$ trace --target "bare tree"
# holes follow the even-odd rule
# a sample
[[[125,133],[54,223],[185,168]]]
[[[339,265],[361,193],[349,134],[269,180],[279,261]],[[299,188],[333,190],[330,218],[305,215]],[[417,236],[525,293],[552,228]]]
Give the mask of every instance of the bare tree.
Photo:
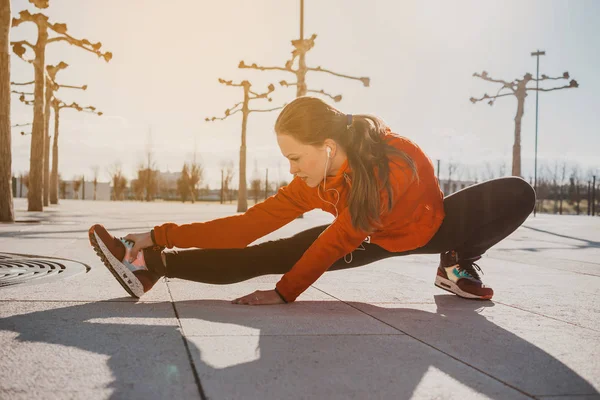
[[[93,44],[87,39],[78,40],[67,33],[67,25],[63,23],[49,23],[49,19],[46,15],[39,13],[31,14],[28,10],[24,10],[19,13],[19,18],[13,18],[11,26],[16,27],[25,22],[30,22],[35,24],[37,28],[37,41],[35,45],[25,40],[11,42],[13,52],[21,58],[34,65],[35,77],[35,94],[30,161],[31,189],[28,193],[28,211],[43,211],[42,192],[42,180],[44,157],[44,94],[46,81],[45,76],[45,51],[48,44],[63,41],[93,53],[109,62],[112,57],[111,52],[101,53],[102,43]],[[33,60],[23,58],[27,50],[25,46],[33,50],[35,56]],[[33,3],[39,8],[45,8],[49,5],[47,1],[34,0]],[[50,38],[48,34],[52,31],[56,36]]]
[[[197,191],[202,182],[203,176],[203,170],[202,165],[196,162],[184,163],[180,177],[177,182],[178,192],[181,198],[182,202],[185,202],[189,196],[193,204],[197,197]]]
[[[50,65],[46,67],[46,78],[44,110],[44,159],[43,184],[43,203],[44,207],[49,206],[49,189],[50,185],[49,178],[50,136],[49,130],[50,118],[50,108],[55,89],[57,91],[59,87],[55,82],[57,73],[68,66],[65,62],[61,62],[55,66]]]
[[[93,196],[93,200],[97,200],[97,189],[99,173],[99,166],[96,165],[91,167],[93,180],[93,185],[94,189]]]
[[[219,79],[219,82],[228,86],[238,87],[242,87],[244,91],[243,101],[237,103],[230,109],[226,109],[224,117],[214,117],[204,119],[208,122],[218,120],[223,120],[239,112],[242,112],[242,121],[241,140],[239,166],[239,178],[238,201],[237,212],[244,212],[247,210],[246,163],[246,136],[247,122],[249,114],[253,112],[268,112],[281,109],[283,106],[267,109],[249,109],[249,103],[251,100],[262,99],[267,99],[269,102],[273,100],[268,95],[274,91],[274,86],[270,84],[267,92],[259,94],[250,90],[252,84],[246,80],[239,83],[235,83],[221,79]]]
[[[255,204],[258,203],[263,187],[263,183],[262,179],[258,178],[256,178],[251,180],[250,185],[251,189],[250,191]]]
[[[75,199],[79,199],[79,191],[81,187],[84,182],[84,177],[82,176],[74,176],[73,181],[73,194]]]
[[[453,174],[459,169],[459,165],[457,162],[453,161],[449,161],[448,164],[448,182],[451,183],[452,181]]]
[[[506,161],[503,160],[499,162],[498,171],[498,176],[501,177],[506,176],[506,170],[507,168]]]
[[[189,188],[191,195],[191,200],[193,204],[197,197],[197,193],[198,189],[202,182],[204,170],[201,164],[197,162],[191,162],[189,169]]]
[[[10,33],[11,9],[10,0],[0,0],[0,222],[14,222],[14,216],[12,186],[11,170],[12,166],[11,141],[10,96],[11,87],[10,84],[10,57],[9,53]]]
[[[177,191],[180,196],[182,202],[185,203],[187,199],[190,194],[189,187],[190,175],[187,163],[184,163],[181,173],[180,177],[177,181]]]
[[[563,189],[565,184],[567,165],[566,161],[562,161],[560,164],[560,181],[558,186],[559,196],[559,214],[562,215],[563,213]]]
[[[581,181],[581,171],[579,165],[576,163],[574,163],[571,168],[569,192],[569,201],[571,205],[575,205],[576,209],[576,214],[580,216],[581,191],[580,193]]]
[[[102,116],[102,112],[97,111],[95,107],[91,106],[83,107],[74,102],[70,104],[67,104],[54,97],[51,105],[54,112],[54,124],[55,122],[54,131],[53,145],[52,162],[52,167],[50,179],[50,204],[58,204],[58,198],[57,194],[58,186],[58,160],[59,156],[58,149],[59,129],[60,119],[60,111],[64,109],[74,109],[80,112],[86,112]]]
[[[230,160],[226,162],[221,162],[221,168],[223,176],[222,188],[224,201],[227,201],[231,202],[232,196],[231,183],[233,179],[235,170],[234,169],[234,161]]]
[[[313,34],[309,39],[304,39],[303,28],[303,17],[302,15],[300,30],[300,39],[290,41],[295,49],[291,52],[293,57],[285,63],[284,67],[272,66],[267,67],[254,64],[248,65],[242,60],[238,67],[264,71],[271,70],[288,72],[295,75],[296,82],[290,83],[284,80],[280,81],[281,86],[287,87],[290,86],[296,86],[296,97],[304,96],[308,93],[315,93],[324,95],[337,102],[341,101],[342,97],[341,95],[334,96],[322,90],[309,90],[306,81],[306,76],[309,71],[322,72],[348,79],[361,81],[366,88],[370,85],[370,79],[367,77],[355,77],[331,71],[320,66],[314,68],[306,66],[306,55],[314,46],[317,35]],[[298,66],[295,70],[293,66],[297,58],[298,60]],[[303,16],[303,7],[301,4],[301,12]]]
[[[121,167],[120,163],[114,163],[109,169],[109,175],[110,175],[113,188],[113,192],[111,196],[111,199],[116,201],[124,199],[124,193],[127,186],[127,179],[123,176]]]
[[[61,176],[59,174],[58,180],[59,178],[59,185],[60,195],[62,199],[65,199],[66,197],[66,190],[67,182],[63,180]]]
[[[61,62],[55,66],[50,65],[46,67],[47,72],[46,77],[45,93],[44,114],[45,121],[44,122],[44,159],[43,182],[43,205],[48,207],[49,199],[51,204],[57,204],[58,200],[57,191],[57,182],[55,178],[51,176],[49,171],[50,155],[50,142],[51,136],[49,132],[50,108],[54,108],[55,118],[55,147],[53,151],[57,152],[58,119],[54,101],[55,101],[54,92],[61,88],[66,88],[83,90],[87,90],[87,85],[78,86],[57,84],[56,79],[57,73],[68,67],[68,64]],[[35,95],[31,92],[25,92],[13,90],[11,93],[20,94],[20,100],[29,105],[34,105],[35,101],[30,99],[28,100],[26,96]],[[11,82],[13,86],[21,86],[33,84],[35,81],[21,83]],[[94,107],[80,108],[80,111],[86,111],[90,112]],[[78,108],[75,102],[69,107],[72,108]],[[57,163],[53,161],[53,167],[57,167]],[[102,113],[97,114],[102,116]]]
[[[568,72],[564,72],[561,77],[552,78],[542,74],[542,78],[538,79],[533,78],[532,74],[526,73],[522,79],[516,79],[512,81],[491,78],[485,70],[481,73],[474,73],[473,76],[477,77],[490,82],[502,84],[496,95],[491,96],[486,93],[480,98],[471,97],[470,100],[473,104],[487,99],[489,105],[492,106],[497,98],[508,96],[515,96],[517,99],[517,110],[515,118],[515,125],[513,151],[512,172],[512,176],[521,176],[521,123],[524,112],[524,103],[528,91],[542,91],[546,92],[551,91],[569,88],[577,88],[578,84],[576,80],[571,80],[568,85],[547,89],[532,87],[528,89],[527,85],[530,81],[537,82],[548,80],[558,80],[563,79],[568,80],[570,77]],[[503,89],[507,91],[502,93]]]

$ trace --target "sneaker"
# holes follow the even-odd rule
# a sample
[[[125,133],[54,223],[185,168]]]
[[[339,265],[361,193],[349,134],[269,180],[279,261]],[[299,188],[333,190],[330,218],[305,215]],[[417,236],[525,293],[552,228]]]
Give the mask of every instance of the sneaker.
[[[487,300],[493,298],[493,289],[484,285],[481,280],[477,271],[481,271],[481,268],[474,262],[482,257],[478,257],[460,261],[456,251],[449,251],[441,254],[440,259],[440,264],[438,268],[435,283],[436,286],[442,289],[453,293],[463,298]]]
[[[108,233],[102,225],[96,224],[89,229],[89,239],[92,246],[99,257],[116,279],[131,296],[138,298],[151,289],[160,278],[162,276],[154,270],[148,268],[146,260],[155,259],[160,259],[160,252],[163,248],[159,246],[152,248],[148,248],[138,252],[137,258],[133,262],[129,262],[131,252],[134,242],[121,238],[117,238]]]

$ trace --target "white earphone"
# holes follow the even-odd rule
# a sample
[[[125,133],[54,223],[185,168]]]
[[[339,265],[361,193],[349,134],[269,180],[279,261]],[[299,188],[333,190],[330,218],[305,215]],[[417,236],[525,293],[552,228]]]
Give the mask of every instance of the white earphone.
[[[323,181],[323,190],[325,194],[329,191],[333,191],[337,196],[335,203],[333,203],[321,197],[320,190],[320,184],[317,188],[318,197],[324,202],[329,204],[333,206],[335,210],[335,216],[334,221],[338,219],[339,213],[337,208],[340,198],[340,194],[335,188],[329,189],[326,188],[327,171],[332,150],[330,146],[326,146],[327,159],[326,160]],[[350,260],[347,259],[348,254],[344,255],[344,261],[348,264],[352,263],[353,257],[352,251],[350,254],[349,252]],[[366,250],[362,244],[355,250]]]

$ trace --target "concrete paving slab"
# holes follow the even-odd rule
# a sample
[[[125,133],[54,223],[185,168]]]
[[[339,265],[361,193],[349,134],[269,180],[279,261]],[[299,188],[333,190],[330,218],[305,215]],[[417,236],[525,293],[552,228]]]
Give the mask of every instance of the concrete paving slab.
[[[469,398],[522,399],[527,397],[498,381],[415,340],[402,335],[319,335],[315,336],[250,336],[213,338],[205,337],[192,337],[187,339],[198,350],[192,353],[205,393],[210,398],[247,399],[429,399]]]
[[[81,257],[76,257],[83,252],[63,253],[73,258],[92,266],[91,272],[77,275],[71,278],[49,283],[44,283],[30,286],[26,289],[17,286],[0,289],[0,300],[26,300],[49,301],[99,301],[108,300],[132,302],[145,302],[170,301],[170,297],[165,283],[161,279],[154,288],[139,299],[132,298],[122,287],[108,270],[94,254],[88,255],[86,250]]]
[[[188,301],[176,303],[176,308],[186,337],[196,336],[285,335],[355,334],[401,334],[400,332],[345,304],[335,301],[306,301],[285,305],[260,306],[262,307],[236,305],[223,301]]]
[[[596,296],[600,288],[600,277],[592,276],[584,276],[567,270],[547,268],[542,266],[497,259],[493,256],[485,255],[478,263],[484,271],[483,279],[485,283],[494,288],[494,301],[504,304],[538,313],[577,325],[594,329],[600,332],[600,297]],[[385,302],[389,300],[374,300],[375,295],[367,293],[377,293],[379,288],[392,292],[403,302],[432,302],[433,296],[444,292],[433,285],[435,267],[431,268],[437,256],[423,255],[413,255],[406,257],[398,257],[376,262],[375,271],[356,272],[346,275],[340,276],[346,284],[337,287],[340,298],[347,299],[346,291],[356,287],[354,275],[362,274],[365,281],[362,298],[365,302]],[[367,277],[367,272],[380,277],[371,279]],[[351,301],[360,301],[360,295],[351,297]],[[325,287],[320,285],[320,280],[316,285],[326,291]],[[385,277],[388,282],[381,282]],[[351,283],[346,279],[353,279]]]
[[[114,302],[80,303],[52,302],[0,301],[0,382],[0,397],[7,398],[135,398],[199,398],[199,392],[171,303],[133,304]]]
[[[257,290],[273,290],[280,276],[270,275],[251,279],[246,281],[233,284],[223,285],[216,285],[171,278],[168,278],[168,283],[173,300],[177,302],[191,300],[217,300],[230,301],[236,298],[247,295]],[[310,288],[303,293],[303,299],[310,300],[335,300],[330,296],[314,288]]]
[[[405,333],[500,380],[533,396],[552,395],[597,395],[600,387],[600,363],[596,362],[600,354],[600,336],[593,330],[577,327],[541,316],[490,302],[466,301],[453,295],[441,295],[435,297],[436,305],[371,304],[351,303],[358,309],[387,323]]]
[[[420,263],[415,265],[414,274],[409,274],[405,272],[408,265],[412,263],[411,257],[398,257],[382,260],[360,268],[338,271],[326,272],[313,286],[343,301],[356,301],[386,303],[384,302],[403,303],[433,303],[433,296],[441,292],[433,284],[436,267]]]

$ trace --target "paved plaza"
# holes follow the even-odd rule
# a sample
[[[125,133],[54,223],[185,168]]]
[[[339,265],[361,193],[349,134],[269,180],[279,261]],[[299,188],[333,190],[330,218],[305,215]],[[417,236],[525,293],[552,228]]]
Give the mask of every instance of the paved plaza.
[[[129,297],[96,256],[88,243],[87,230],[94,223],[101,223],[116,235],[147,231],[155,225],[169,221],[180,223],[207,220],[235,214],[236,205],[164,203],[66,201],[41,213],[27,213],[25,199],[15,199],[17,224],[0,224],[0,252],[33,254],[74,259],[91,266],[90,272],[46,284],[0,288],[0,399],[9,399],[339,399],[600,399],[600,217],[541,215],[529,218],[519,230],[488,252],[479,263],[484,272],[483,279],[497,292],[492,302],[468,301],[433,287],[438,257],[426,255],[390,258],[360,268],[326,273],[293,304],[255,307],[230,304],[230,300],[257,290],[273,289],[280,276],[264,276],[238,284],[219,286],[173,279],[161,281],[139,301]],[[322,212],[312,212],[260,240],[273,240],[332,220]]]

